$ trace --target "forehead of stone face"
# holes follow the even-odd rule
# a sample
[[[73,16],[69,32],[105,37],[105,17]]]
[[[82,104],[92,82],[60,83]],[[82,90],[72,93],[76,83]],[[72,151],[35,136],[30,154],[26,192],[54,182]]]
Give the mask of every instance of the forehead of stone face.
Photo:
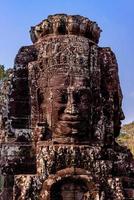
[[[55,75],[49,80],[48,87],[64,87],[66,88],[70,86],[73,86],[74,88],[89,87],[90,82],[89,78],[84,76],[85,75],[72,74],[68,75],[63,73],[64,74],[57,74]]]

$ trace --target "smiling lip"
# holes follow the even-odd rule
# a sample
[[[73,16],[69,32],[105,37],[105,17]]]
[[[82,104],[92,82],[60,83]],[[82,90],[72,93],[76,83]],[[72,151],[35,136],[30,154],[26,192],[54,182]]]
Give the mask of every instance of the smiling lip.
[[[77,120],[76,121],[68,120],[60,120],[61,124],[73,124],[71,125],[75,124],[73,125],[79,124],[82,122]]]
[[[64,114],[64,116],[63,114],[59,120],[60,121],[62,121],[66,123],[71,122],[80,122],[81,120],[80,116],[76,115],[72,115]]]

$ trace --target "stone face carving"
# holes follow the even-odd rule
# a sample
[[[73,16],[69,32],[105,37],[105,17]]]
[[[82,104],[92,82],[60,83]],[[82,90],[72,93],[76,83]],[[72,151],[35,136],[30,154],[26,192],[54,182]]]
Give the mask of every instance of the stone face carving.
[[[53,77],[49,82],[50,85],[48,90],[49,90],[47,94],[46,105],[46,110],[47,120],[51,127],[52,127],[53,137],[59,137],[57,136],[75,138],[77,137],[78,139],[85,136],[88,138],[89,131],[88,128],[89,124],[90,106],[90,99],[91,97],[90,92],[90,88],[87,87],[88,83],[88,80],[85,80],[85,77],[73,74],[72,76],[70,72],[67,77],[66,74],[64,74],[58,75]],[[53,105],[52,112],[54,113],[50,113],[50,109]]]
[[[119,84],[116,59],[110,49],[106,48],[100,48],[91,41],[86,38],[75,36],[62,35],[60,36],[49,36],[43,39],[39,52],[40,63],[34,62],[30,64],[30,73],[29,71],[31,82],[31,96],[33,96],[31,102],[34,106],[32,109],[32,127],[35,123],[42,122],[47,123],[49,132],[53,133],[53,137],[63,136],[66,135],[66,140],[69,131],[73,138],[78,137],[80,140],[79,134],[83,135],[83,140],[90,141],[95,139],[99,141],[105,139],[107,143],[113,141],[113,138],[119,136],[120,126],[120,120],[124,118],[121,108],[122,95]],[[71,117],[67,120],[63,120],[66,113],[66,117]],[[75,114],[67,113],[69,110]],[[79,130],[75,129],[76,125]],[[75,122],[73,117],[76,117]],[[75,132],[78,133],[75,137]],[[72,91],[75,93],[73,96]],[[37,111],[38,109],[38,116],[37,117]]]
[[[119,81],[118,72],[118,65],[114,54],[110,48],[99,47],[98,44],[101,30],[95,22],[81,16],[70,16],[63,14],[50,16],[36,26],[31,28],[30,32],[33,45],[26,47],[22,47],[16,56],[13,77],[11,81],[8,100],[8,115],[6,133],[6,139],[1,145],[1,170],[4,177],[4,187],[1,195],[4,200],[9,199],[17,200],[21,199],[42,200],[54,200],[58,199],[79,200],[87,199],[100,200],[121,200],[134,197],[133,193],[134,171],[132,154],[124,147],[120,147],[116,142],[116,138],[120,132],[121,121],[124,117],[122,110],[122,94]]]

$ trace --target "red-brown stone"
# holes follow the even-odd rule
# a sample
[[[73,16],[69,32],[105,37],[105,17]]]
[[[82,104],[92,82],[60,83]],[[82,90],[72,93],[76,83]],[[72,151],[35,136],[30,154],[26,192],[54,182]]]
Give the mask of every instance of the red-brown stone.
[[[4,184],[3,191],[1,195],[3,200],[11,199],[16,200],[61,200],[84,200],[88,199],[92,200],[123,200],[129,198],[134,200],[134,172],[133,157],[129,150],[124,147],[119,146],[116,142],[116,138],[120,133],[121,120],[125,118],[122,109],[122,94],[118,74],[118,67],[115,55],[110,48],[100,47],[98,45],[101,30],[95,22],[81,16],[71,16],[63,14],[49,16],[49,17],[36,26],[31,28],[30,32],[33,45],[21,48],[18,53],[15,60],[14,71],[10,86],[8,98],[8,112],[7,125],[5,128],[5,139],[1,144],[1,170],[4,177]]]

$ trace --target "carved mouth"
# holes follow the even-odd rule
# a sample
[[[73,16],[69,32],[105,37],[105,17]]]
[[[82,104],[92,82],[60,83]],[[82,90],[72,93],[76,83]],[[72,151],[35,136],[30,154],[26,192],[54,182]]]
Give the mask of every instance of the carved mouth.
[[[66,120],[62,121],[64,120],[60,121],[60,125],[63,127],[69,127],[75,129],[79,129],[81,122],[82,121],[64,121]]]
[[[80,116],[76,115],[70,115],[66,114],[62,116],[59,120],[59,121],[67,123],[70,122],[74,123],[73,122],[79,123],[78,122],[80,123],[82,120]]]
[[[76,120],[74,121],[66,120],[59,120],[55,130],[55,133],[62,135],[77,135],[81,133],[83,134],[81,135],[85,134],[86,131],[87,133],[87,124],[85,122],[87,121],[83,120],[85,121]]]
[[[65,125],[66,124],[70,124],[74,125],[79,124],[82,122],[80,121],[74,121],[68,120],[64,121],[66,120],[61,120],[60,123]]]

